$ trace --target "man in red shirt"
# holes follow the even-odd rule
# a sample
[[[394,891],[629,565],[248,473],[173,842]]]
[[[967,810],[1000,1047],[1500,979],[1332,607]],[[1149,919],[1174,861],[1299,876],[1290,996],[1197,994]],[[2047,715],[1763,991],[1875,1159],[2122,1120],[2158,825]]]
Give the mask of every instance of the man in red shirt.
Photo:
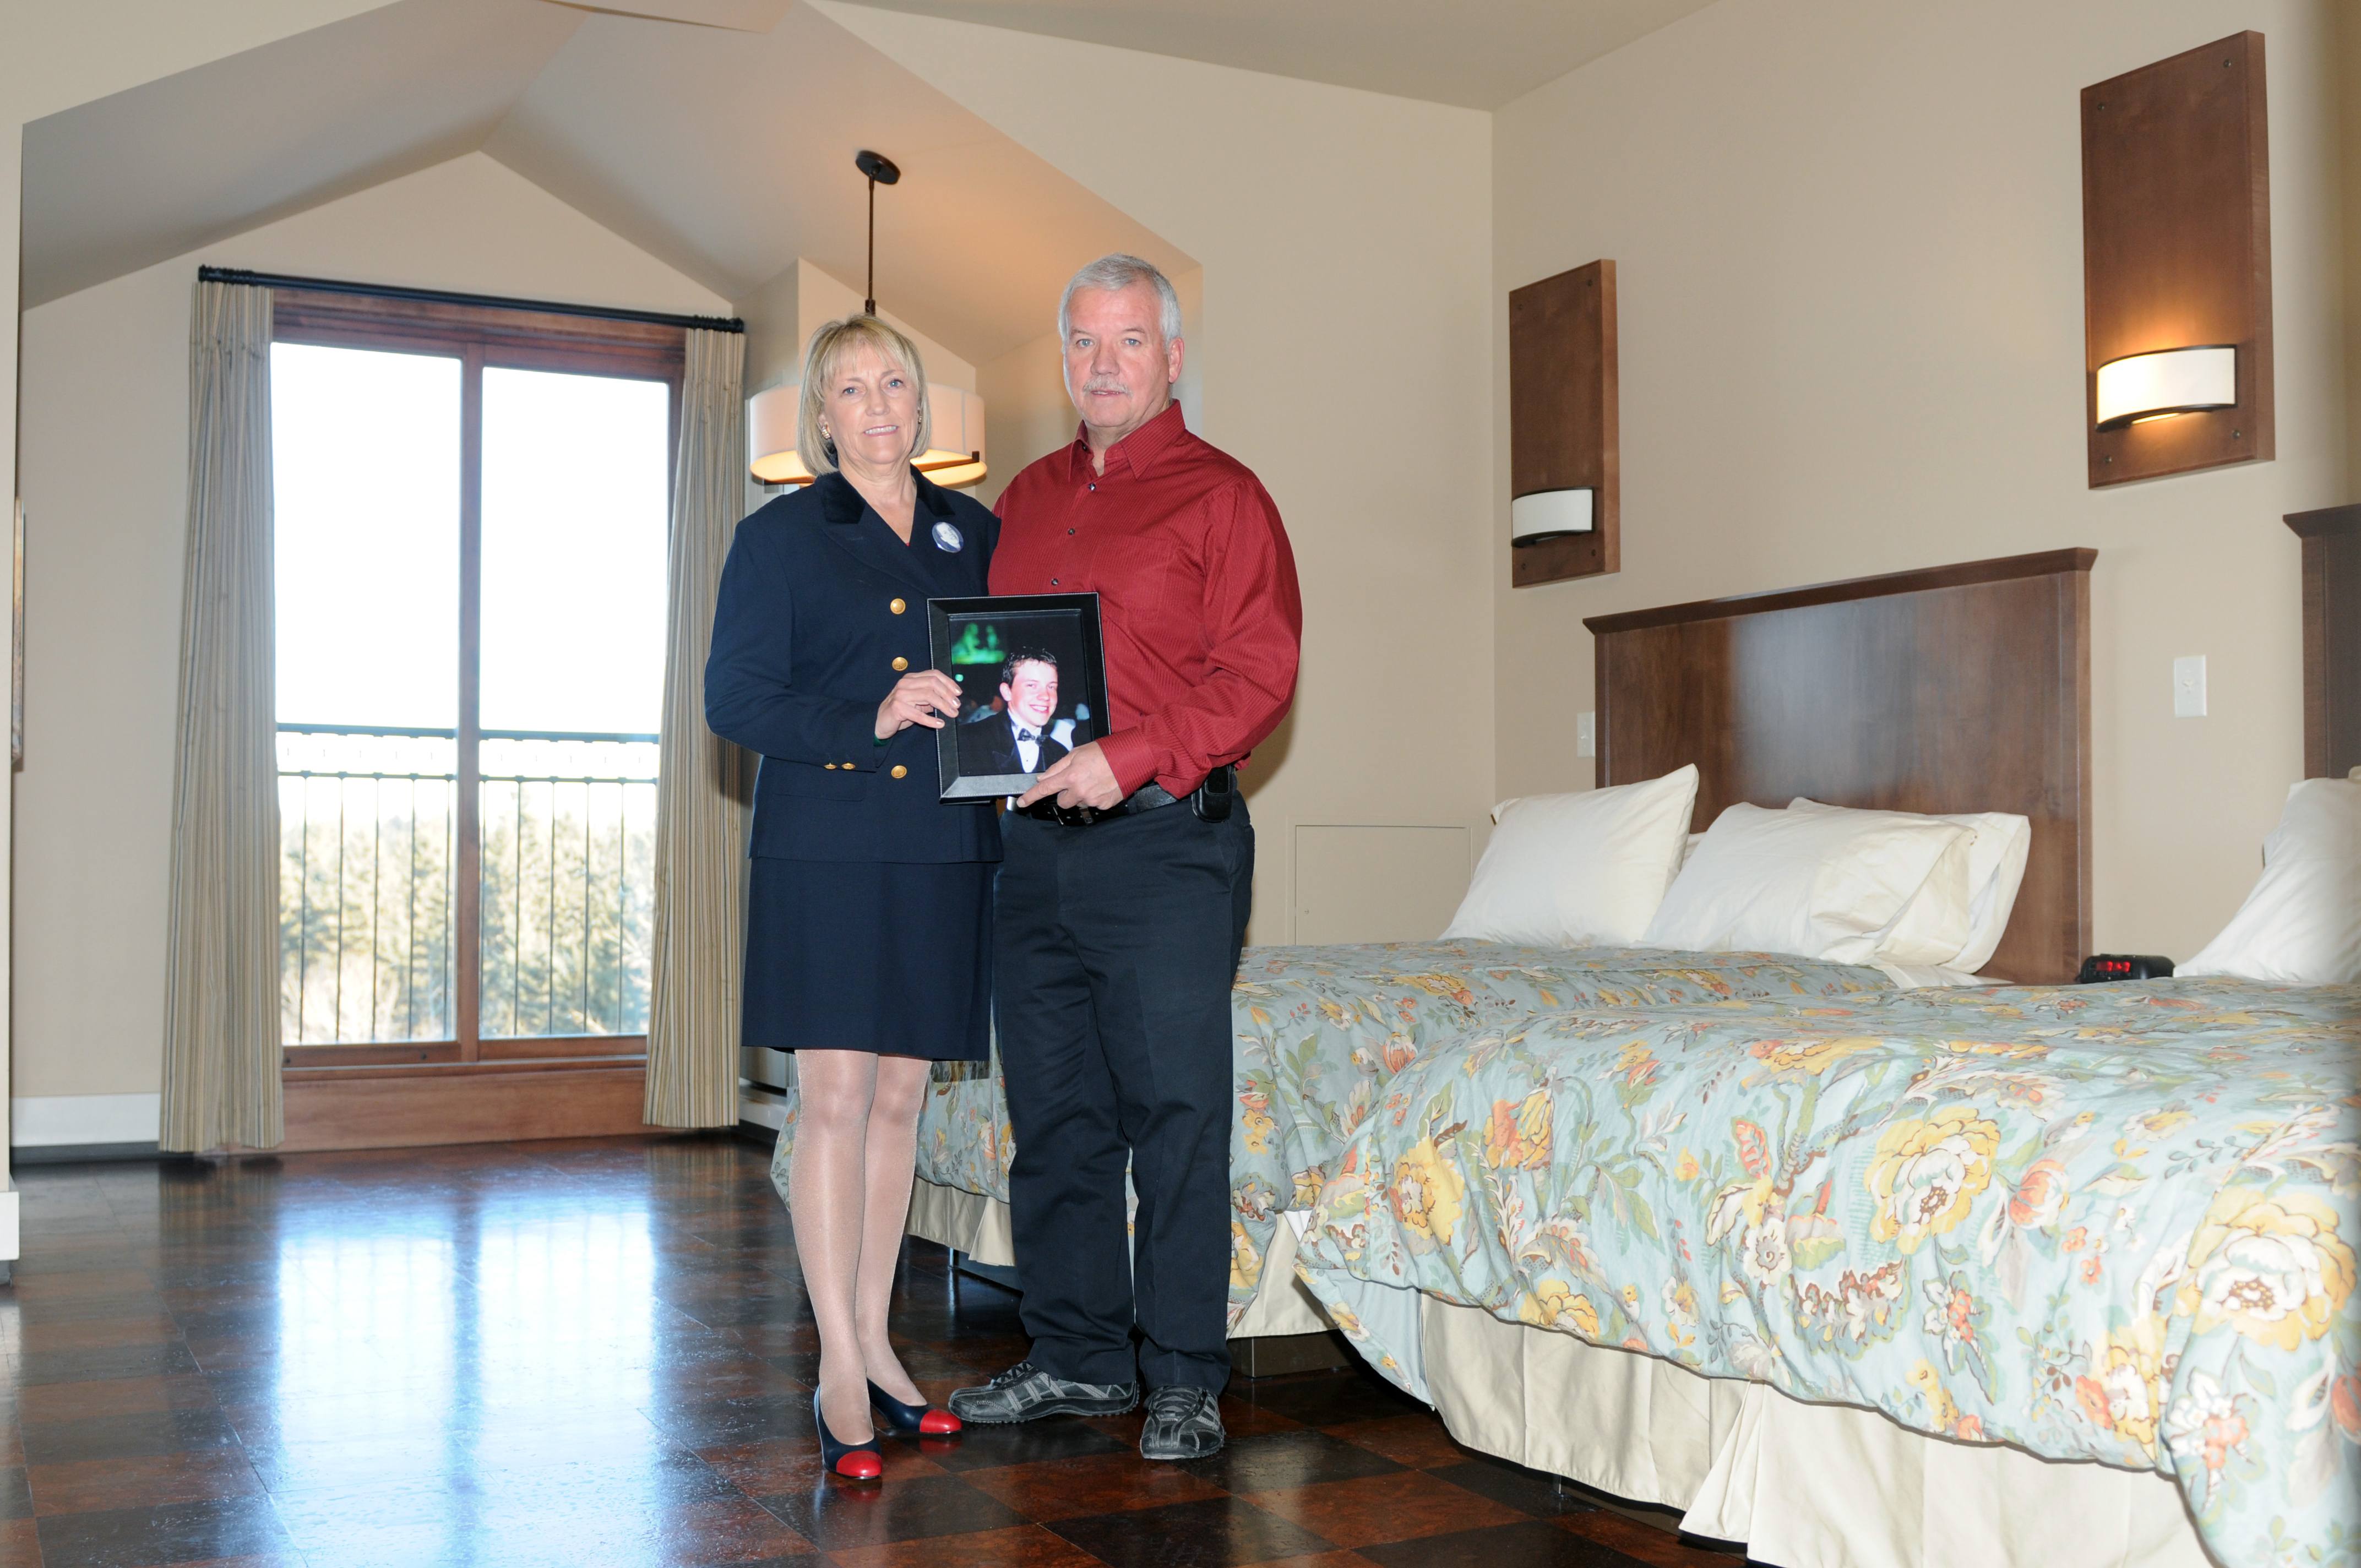
[[[1101,607],[1111,727],[1049,766],[1004,820],[1005,856],[996,891],[995,1014],[1016,1151],[1010,1173],[1012,1223],[1031,1356],[984,1386],[954,1393],[951,1409],[973,1423],[1122,1412],[1148,1387],[1143,1455],[1175,1460],[1212,1454],[1224,1441],[1215,1399],[1230,1375],[1225,1336],[1230,1256],[1229,1157],[1233,1085],[1230,994],[1250,907],[1254,839],[1234,772],[1287,713],[1297,673],[1302,614],[1291,553],[1274,503],[1250,470],[1187,431],[1170,392],[1184,362],[1179,304],[1170,283],[1150,263],[1117,254],[1086,266],[1069,285],[1059,313],[1067,388],[1082,419],[1077,441],[1020,472],[998,502],[1003,526],[990,576],[994,594],[1097,592]],[[1128,1237],[1123,1182],[1128,1164],[1138,1206]]]

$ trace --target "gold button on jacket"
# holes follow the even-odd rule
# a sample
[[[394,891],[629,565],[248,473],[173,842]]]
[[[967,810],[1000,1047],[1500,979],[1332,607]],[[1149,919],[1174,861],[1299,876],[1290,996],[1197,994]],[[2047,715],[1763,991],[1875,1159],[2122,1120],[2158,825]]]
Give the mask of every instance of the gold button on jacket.
[[[908,667],[908,662],[906,658],[902,656],[895,656],[891,663],[891,668],[897,672],[906,671]]]
[[[899,597],[890,600],[889,609],[892,613],[898,616],[906,612],[906,602]]]
[[[891,776],[898,781],[907,775],[907,768],[901,764],[895,764],[891,771]]]

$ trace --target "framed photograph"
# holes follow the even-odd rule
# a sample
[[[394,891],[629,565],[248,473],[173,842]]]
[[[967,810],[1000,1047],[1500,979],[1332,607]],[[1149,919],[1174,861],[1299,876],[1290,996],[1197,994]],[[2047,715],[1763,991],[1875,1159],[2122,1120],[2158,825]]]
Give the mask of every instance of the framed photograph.
[[[928,600],[932,667],[950,675],[961,689],[961,712],[937,734],[941,794],[943,799],[973,799],[1021,794],[1060,756],[1106,732],[1107,707],[1098,595],[1072,594]]]

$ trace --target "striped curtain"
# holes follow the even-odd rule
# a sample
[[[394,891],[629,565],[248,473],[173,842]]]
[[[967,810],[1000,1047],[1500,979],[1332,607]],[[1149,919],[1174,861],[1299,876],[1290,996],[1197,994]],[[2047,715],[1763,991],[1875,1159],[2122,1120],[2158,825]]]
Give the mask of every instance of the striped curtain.
[[[160,1147],[170,1152],[276,1146],[282,1141],[278,887],[280,839],[275,751],[273,532],[269,366],[274,297],[269,289],[201,280],[194,302],[192,349],[188,508],[174,784]]]
[[[723,561],[743,507],[746,471],[741,334],[688,330],[668,564],[667,652],[660,746],[653,947],[644,1123],[675,1128],[733,1126],[738,1121],[745,798],[752,773],[739,750],[712,734],[705,722],[702,681]]]

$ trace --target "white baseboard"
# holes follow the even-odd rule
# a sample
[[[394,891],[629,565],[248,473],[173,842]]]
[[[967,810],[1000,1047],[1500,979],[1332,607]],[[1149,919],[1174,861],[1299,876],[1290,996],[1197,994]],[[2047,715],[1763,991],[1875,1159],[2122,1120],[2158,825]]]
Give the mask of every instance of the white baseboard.
[[[160,1125],[160,1093],[15,1097],[11,1102],[10,1143],[15,1146],[118,1145],[158,1142]]]
[[[740,1089],[740,1120],[775,1129],[782,1127],[785,1120],[785,1098],[774,1091],[741,1080]]]

